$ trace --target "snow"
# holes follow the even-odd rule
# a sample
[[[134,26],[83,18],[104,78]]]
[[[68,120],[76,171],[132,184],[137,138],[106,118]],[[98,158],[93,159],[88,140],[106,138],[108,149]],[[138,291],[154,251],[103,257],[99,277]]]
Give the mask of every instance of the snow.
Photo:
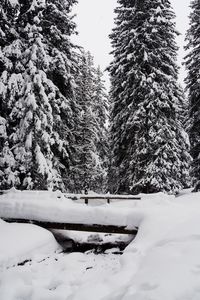
[[[9,0],[10,4],[13,6],[15,6],[19,4],[18,0]]]
[[[7,137],[6,128],[6,120],[4,118],[0,117],[0,137],[6,138]]]
[[[92,253],[85,254],[77,253],[73,253],[69,255],[58,254],[38,264],[34,263],[27,264],[23,267],[19,266],[12,269],[6,270],[2,273],[2,279],[0,285],[0,290],[1,300],[14,300],[18,299],[41,300],[64,300],[69,299],[73,300],[86,299],[99,299],[99,296],[107,296],[110,292],[110,288],[108,284],[106,284],[107,279],[112,277],[114,273],[118,271],[120,266],[119,262],[119,258],[114,255],[102,255],[97,256]]]
[[[119,234],[101,233],[81,232],[81,233],[77,231],[54,230],[51,232],[55,232],[58,237],[60,235],[62,239],[70,239],[80,244],[93,244],[97,245],[112,244],[128,243],[133,240],[133,235],[126,234],[126,235]]]
[[[40,263],[33,261],[24,265],[2,270],[0,274],[0,290],[1,300],[15,300],[19,299],[40,300],[54,299],[59,300],[134,300],[200,300],[200,193],[192,193],[188,190],[181,193],[179,197],[169,196],[165,194],[141,195],[142,201],[124,201],[114,202],[109,205],[102,205],[87,207],[81,203],[72,204],[69,199],[64,199],[68,207],[77,207],[89,209],[102,208],[104,213],[109,208],[115,212],[121,209],[121,219],[124,212],[129,211],[133,218],[138,218],[139,231],[136,237],[124,251],[123,255],[113,255],[114,249],[98,256],[91,252],[64,254],[54,254]],[[15,194],[14,202],[18,208],[17,194],[22,197],[23,193],[10,192],[5,196],[0,196],[0,199],[6,196],[10,204],[10,194]],[[53,198],[42,202],[44,206],[55,201],[55,193],[46,192],[46,196]],[[35,196],[30,193],[28,200],[33,204],[33,197],[40,196],[41,192],[32,192]],[[60,197],[57,201],[63,203],[62,194],[56,194]],[[23,209],[25,200],[21,199],[23,205]],[[6,224],[1,222],[0,227]]]
[[[47,162],[42,152],[41,153],[41,149],[39,145],[37,145],[35,149],[35,152],[37,164],[39,166],[38,168],[38,172],[43,175],[45,174],[49,174],[49,170]]]
[[[0,248],[0,271],[5,268],[10,267],[17,264],[27,260],[34,259],[38,259],[46,257],[57,251],[62,249],[57,243],[51,233],[37,226],[28,224],[9,224],[0,220],[0,235],[1,239]]]
[[[1,196],[0,199],[0,217],[5,218],[13,218],[43,221],[80,224],[98,224],[107,225],[126,226],[131,229],[133,229],[138,226],[141,216],[135,212],[135,216],[133,220],[132,213],[129,208],[115,207],[109,206],[107,204],[95,207],[75,202],[66,197],[61,192],[34,192],[30,191],[18,192],[13,190],[8,193]]]

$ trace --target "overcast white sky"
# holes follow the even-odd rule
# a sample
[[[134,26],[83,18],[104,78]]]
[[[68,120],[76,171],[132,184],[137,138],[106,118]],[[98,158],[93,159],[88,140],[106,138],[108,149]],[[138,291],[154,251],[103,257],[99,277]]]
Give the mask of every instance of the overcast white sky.
[[[111,49],[110,41],[108,36],[111,32],[114,25],[114,9],[117,5],[117,0],[78,0],[78,4],[75,8],[75,12],[77,15],[76,19],[75,19],[78,26],[77,28],[79,35],[74,39],[77,43],[85,48],[85,50],[89,50],[94,57],[95,63],[96,65],[100,65],[103,70],[108,66],[111,59],[110,53]],[[182,35],[178,39],[178,45],[180,46],[179,55],[179,63],[180,65],[183,57],[184,57],[184,53],[183,49],[185,32],[188,27],[188,23],[189,7],[190,0],[170,0],[175,10],[177,17],[177,27],[179,31]],[[182,67],[180,76],[180,80],[183,81],[184,75],[184,70]],[[107,85],[108,87],[108,80],[106,77]]]

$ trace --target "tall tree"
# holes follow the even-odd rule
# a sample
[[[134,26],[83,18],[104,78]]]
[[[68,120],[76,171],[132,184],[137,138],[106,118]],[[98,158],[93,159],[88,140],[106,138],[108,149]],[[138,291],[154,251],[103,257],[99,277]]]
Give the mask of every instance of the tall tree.
[[[15,170],[16,164],[16,160],[15,162],[14,156],[9,146],[7,132],[7,128],[6,130],[7,124],[6,119],[0,117],[0,189],[5,189],[10,188],[19,184],[18,172]]]
[[[95,69],[94,88],[94,100],[93,111],[96,119],[97,129],[97,136],[96,145],[97,153],[99,157],[100,170],[97,182],[98,182],[99,189],[101,192],[107,190],[108,163],[109,151],[108,133],[109,115],[109,98],[106,92],[105,83],[103,79],[103,74],[99,66]]]
[[[10,116],[13,104],[20,96],[23,85],[23,79],[20,72],[20,63],[17,61],[21,53],[21,48],[15,26],[16,26],[16,20],[19,9],[19,5],[18,1],[2,0],[0,4],[0,125],[1,129],[0,140],[0,188],[4,189],[19,185],[19,174],[16,169],[16,161],[11,150],[12,144],[10,140],[10,135],[15,131],[15,123]]]
[[[113,101],[113,107],[111,117],[112,125],[111,129],[112,145],[112,176],[115,176],[114,192],[153,192],[164,191],[172,193],[178,192],[181,188],[188,175],[188,162],[190,157],[188,153],[188,146],[185,136],[186,136],[178,117],[180,109],[184,101],[180,88],[177,82],[178,68],[176,63],[177,49],[175,38],[177,34],[174,21],[175,16],[168,0],[134,0],[118,0],[119,7],[115,10],[117,15],[115,22],[116,26],[111,35],[114,59],[110,67],[111,79],[111,97]]]
[[[82,52],[79,56],[79,66],[76,81],[77,86],[76,91],[76,97],[79,107],[79,111],[77,115],[76,128],[75,133],[76,137],[75,156],[74,163],[71,169],[70,176],[72,179],[73,190],[79,192],[85,188],[99,192],[105,189],[106,175],[106,158],[107,152],[106,129],[107,110],[108,100],[106,94],[101,72],[99,68],[96,70],[93,62],[93,58],[89,52]]]
[[[189,135],[191,146],[191,155],[193,159],[191,171],[192,179],[193,179],[194,191],[200,191],[200,76],[199,72],[200,60],[200,2],[197,0],[193,0],[191,3],[191,7],[192,11],[190,15],[190,27],[187,33],[186,40],[187,38],[187,46],[186,48],[189,52],[185,59],[186,61],[186,67],[188,72],[186,82],[188,92],[189,106]]]
[[[17,162],[17,167],[20,174],[20,187],[37,189],[58,188],[65,189],[63,181],[64,174],[68,170],[69,160],[71,131],[73,127],[73,112],[75,104],[74,98],[73,67],[74,62],[72,58],[72,45],[69,39],[70,35],[75,31],[75,25],[70,16],[71,7],[77,1],[51,0],[40,0],[36,1],[30,0],[16,0],[18,11],[15,17],[15,29],[17,33],[17,38],[9,45],[9,49],[14,49],[13,44],[17,43],[18,47],[15,61],[11,75],[4,79],[3,83],[6,88],[6,92],[1,96],[6,100],[12,92],[12,85],[9,85],[10,78],[13,76],[18,84],[18,77],[23,80],[23,87],[19,89],[21,94],[12,95],[13,100],[10,105],[11,109],[10,118],[10,127],[15,126],[10,138],[15,158]],[[8,64],[4,64],[4,71],[7,71]],[[6,58],[7,56],[5,46],[3,48]],[[6,7],[6,1],[3,6]]]

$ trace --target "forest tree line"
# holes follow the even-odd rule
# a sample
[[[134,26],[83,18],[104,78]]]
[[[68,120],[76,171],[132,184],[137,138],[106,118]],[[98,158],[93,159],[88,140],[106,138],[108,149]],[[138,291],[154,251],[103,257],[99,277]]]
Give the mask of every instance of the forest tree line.
[[[77,33],[72,10],[77,0],[2,0],[0,4],[0,189],[8,189],[12,187],[37,190],[56,189],[76,193],[88,189],[98,192],[127,193],[149,193],[162,191],[170,193],[177,193],[184,188],[193,186],[195,191],[200,191],[200,83],[199,74],[200,52],[200,4],[198,0],[191,1],[192,12],[190,16],[190,27],[186,35],[188,53],[185,59],[185,65],[188,71],[186,80],[187,94],[181,87],[178,80],[177,51],[176,36],[180,33],[176,31],[175,14],[169,0],[118,0],[118,5],[115,11],[115,26],[110,36],[113,50],[113,59],[108,69],[111,81],[111,88],[107,95],[101,69],[94,66],[92,55],[79,46],[72,43],[72,36]]]

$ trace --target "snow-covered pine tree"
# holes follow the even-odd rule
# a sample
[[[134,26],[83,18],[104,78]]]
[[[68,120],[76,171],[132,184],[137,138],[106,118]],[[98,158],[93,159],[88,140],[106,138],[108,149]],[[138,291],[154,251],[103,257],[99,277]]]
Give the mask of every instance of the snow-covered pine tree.
[[[79,191],[85,189],[92,189],[95,180],[97,175],[96,164],[96,147],[95,142],[97,137],[96,122],[95,116],[92,109],[94,93],[94,71],[93,60],[91,55],[88,51],[87,53],[83,52],[84,53],[80,56],[79,69],[79,74],[76,81],[77,85],[76,96],[79,106],[79,123],[77,123],[78,128],[77,131],[79,134],[77,141],[78,154],[75,168],[77,169],[76,180]]]
[[[1,47],[8,44],[8,42],[12,42],[16,37],[15,24],[16,19],[19,9],[19,5],[18,0],[12,0],[14,1],[6,0],[1,0],[0,7],[0,43]]]
[[[16,163],[12,152],[10,149],[8,141],[7,130],[6,131],[7,122],[5,118],[0,117],[0,189],[7,189],[18,185],[19,183],[18,173],[15,171]]]
[[[10,139],[11,134],[15,131],[16,122],[9,116],[12,110],[12,106],[16,99],[19,99],[23,85],[23,79],[21,74],[20,63],[17,62],[21,52],[21,48],[17,33],[15,29],[17,16],[19,12],[19,5],[18,1],[14,1],[2,0],[0,4],[0,120],[0,126],[4,133],[3,135],[1,130],[0,163],[0,189],[6,189],[14,186],[18,186],[20,182],[19,178],[19,174],[16,169],[16,162],[11,149],[13,145]]]
[[[109,98],[106,92],[105,83],[103,79],[103,74],[99,65],[95,71],[94,86],[94,100],[93,111],[95,115],[97,126],[97,136],[96,145],[97,153],[99,157],[99,162],[100,166],[99,175],[97,180],[100,192],[107,190],[107,186],[108,164],[109,149],[108,140],[108,134],[109,112]]]
[[[114,59],[110,67],[111,79],[111,97],[113,101],[113,106],[111,118],[112,156],[113,167],[112,176],[115,176],[115,191],[122,192],[153,192],[164,191],[172,193],[178,192],[182,187],[182,182],[186,180],[189,160],[188,147],[184,131],[178,118],[180,103],[182,102],[180,89],[177,82],[178,68],[176,64],[177,48],[175,41],[176,32],[174,20],[175,16],[168,0],[134,0],[118,0],[119,6],[116,10],[116,26],[111,35]]]
[[[89,52],[83,52],[78,56],[79,66],[76,78],[76,97],[79,107],[79,111],[76,117],[77,118],[76,125],[76,141],[74,161],[70,174],[72,185],[72,190],[78,192],[86,188],[91,190],[98,191],[102,190],[102,185],[105,181],[105,164],[106,142],[102,145],[102,141],[105,137],[105,129],[107,100],[102,82],[100,70],[96,71],[93,62],[93,58]],[[97,80],[101,80],[100,81],[97,86]],[[98,75],[95,75],[97,71]]]
[[[77,101],[75,97],[75,80],[77,73],[77,57],[74,51],[75,46],[71,43],[70,36],[75,33],[76,25],[73,21],[73,17],[71,17],[71,11],[73,6],[78,1],[74,0],[55,0],[50,3],[45,11],[44,32],[48,37],[48,39],[51,43],[50,45],[52,60],[51,65],[51,69],[48,74],[50,78],[58,89],[57,90],[57,98],[61,98],[53,106],[53,114],[57,116],[54,119],[54,130],[59,133],[60,136],[64,143],[63,146],[67,151],[68,159],[54,147],[54,153],[59,158],[59,162],[62,179],[66,188],[69,190],[71,185],[69,181],[70,177],[70,167],[73,163],[75,151],[76,128],[76,124],[78,112],[78,108]],[[61,149],[59,143],[57,140],[57,149]]]
[[[186,36],[187,43],[186,50],[188,50],[188,53],[185,59],[186,68],[188,73],[187,75],[186,82],[188,92],[189,106],[189,135],[191,146],[191,155],[193,159],[191,170],[191,174],[193,182],[194,187],[194,191],[200,191],[200,75],[199,71],[200,59],[200,1],[196,0],[192,0],[191,3],[190,26]]]
[[[67,169],[69,164],[70,140],[69,141],[70,132],[73,122],[73,105],[75,107],[73,91],[73,77],[71,73],[73,66],[71,50],[72,46],[69,40],[69,36],[74,32],[75,26],[69,15],[72,5],[77,1],[51,0],[47,1],[43,0],[32,0],[26,1],[22,0],[18,0],[20,10],[15,21],[18,38],[13,43],[20,40],[22,47],[22,52],[18,51],[17,64],[14,65],[13,73],[17,73],[16,70],[20,64],[20,70],[24,81],[20,96],[15,96],[11,106],[12,110],[9,116],[13,122],[20,119],[15,130],[11,135],[11,140],[14,145],[13,149],[20,173],[21,187],[37,189],[58,188],[64,189],[63,178]],[[4,84],[8,88],[4,97],[7,99],[12,88],[8,83],[9,78],[6,78]]]

